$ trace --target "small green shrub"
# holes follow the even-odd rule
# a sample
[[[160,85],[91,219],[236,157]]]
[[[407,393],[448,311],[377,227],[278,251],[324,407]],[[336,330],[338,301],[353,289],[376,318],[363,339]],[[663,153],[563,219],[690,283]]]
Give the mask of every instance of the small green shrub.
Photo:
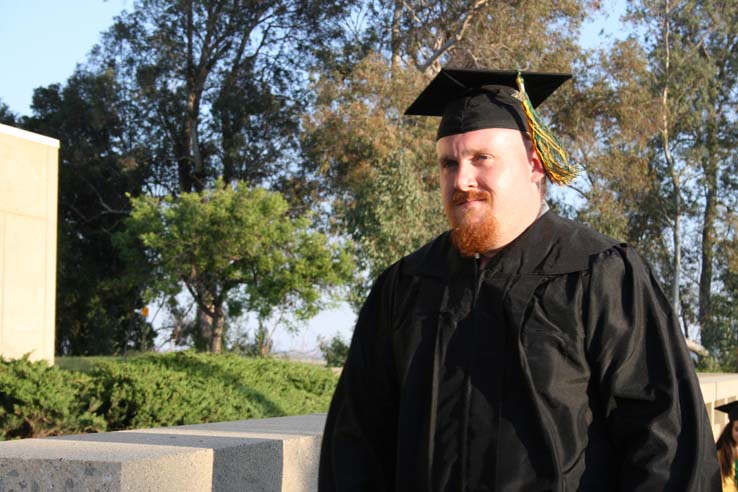
[[[736,369],[735,364],[729,363],[721,363],[719,359],[711,355],[706,357],[700,357],[695,366],[696,371],[710,373],[730,373],[735,372]]]
[[[90,375],[97,381],[101,398],[104,402],[100,410],[111,430],[165,426],[254,418],[264,416],[249,398],[238,394],[227,384],[207,374],[207,365],[202,372],[189,372],[161,364],[156,357],[141,357],[122,362],[100,362]]]
[[[321,351],[326,362],[327,367],[343,367],[348,356],[349,347],[340,335],[337,335],[329,340],[319,340],[319,348]]]
[[[44,361],[32,362],[26,357],[16,360],[6,360],[0,357],[0,440],[20,438],[41,437],[73,433],[106,431],[106,421],[96,413],[102,403],[97,396],[92,379],[81,373],[60,370],[50,366]]]

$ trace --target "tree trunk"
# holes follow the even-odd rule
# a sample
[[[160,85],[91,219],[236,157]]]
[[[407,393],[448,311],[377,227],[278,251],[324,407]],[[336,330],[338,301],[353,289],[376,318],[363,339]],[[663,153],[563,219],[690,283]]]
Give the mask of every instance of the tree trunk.
[[[706,192],[705,207],[703,216],[701,258],[701,270],[699,284],[699,310],[698,317],[701,328],[709,323],[711,298],[711,292],[715,243],[715,225],[717,213],[717,164],[712,160],[704,167]]]
[[[239,178],[243,179],[243,176],[236,176],[236,161],[238,154],[238,148],[240,143],[237,138],[240,130],[238,119],[232,113],[233,109],[228,107],[229,96],[237,90],[231,80],[231,76],[235,77],[235,73],[231,73],[223,83],[224,88],[219,97],[217,115],[220,121],[221,133],[221,144],[223,152],[222,157],[222,177],[224,182],[228,184]]]
[[[259,324],[257,332],[255,339],[255,343],[259,356],[264,357],[268,356],[271,351],[272,345],[272,341],[270,337],[267,329],[262,320],[259,320]]]
[[[401,61],[400,53],[401,47],[401,23],[403,4],[403,0],[395,0],[394,3],[391,30],[391,75],[394,75],[396,70],[399,66]]]
[[[191,0],[188,5],[187,22],[187,44],[188,48],[185,80],[187,89],[186,111],[184,116],[183,137],[186,152],[179,156],[180,162],[185,162],[187,175],[185,179],[186,188],[182,191],[203,191],[205,183],[205,172],[200,151],[198,130],[200,102],[205,80],[208,74],[203,68],[206,60],[201,59],[198,64],[195,60],[194,47],[194,39],[195,35],[194,24],[193,2]],[[201,58],[206,58],[208,45],[202,47]]]
[[[671,297],[671,304],[678,320],[681,307],[680,296],[681,244],[681,192],[680,181],[670,147],[670,124],[669,97],[671,40],[670,33],[670,1],[666,0],[664,6],[663,38],[664,48],[664,86],[662,92],[662,124],[661,133],[664,156],[673,187],[673,206],[672,229],[673,249],[674,253],[672,266],[673,270],[673,277]],[[688,339],[687,326],[686,323],[683,327],[685,335]]]
[[[199,116],[199,97],[195,94],[191,94],[190,99],[192,102],[188,104],[188,124],[192,166],[193,184],[196,191],[202,191],[205,185],[206,175],[200,151],[198,126]]]
[[[678,320],[681,307],[680,294],[680,281],[681,259],[681,223],[680,216],[681,212],[680,199],[679,195],[680,191],[678,180],[674,184],[674,205],[673,238],[674,253],[673,264],[673,280],[671,300],[674,312]],[[688,337],[687,326],[683,325],[685,337]]]
[[[223,340],[224,318],[223,306],[214,306],[214,311],[215,315],[212,320],[212,335],[210,347],[210,352],[215,353],[222,353],[223,349]]]
[[[179,187],[181,192],[189,192],[194,191],[194,182],[192,170],[191,149],[192,140],[191,137],[191,131],[192,123],[189,112],[189,99],[188,101],[188,111],[184,116],[179,138],[180,142],[174,147],[177,153],[176,157],[178,164]],[[192,76],[194,69],[194,21],[193,2],[189,1],[187,7],[187,56],[186,60],[185,73],[188,89],[188,96],[191,92]]]
[[[198,306],[197,311],[198,339],[195,341],[197,350],[207,350],[210,348],[211,344],[213,329],[213,319],[202,307]],[[212,307],[208,308],[212,311]]]
[[[194,190],[191,168],[190,152],[188,132],[186,129],[180,133],[179,142],[175,142],[174,148],[176,153],[177,164],[179,183],[179,192],[190,192]]]

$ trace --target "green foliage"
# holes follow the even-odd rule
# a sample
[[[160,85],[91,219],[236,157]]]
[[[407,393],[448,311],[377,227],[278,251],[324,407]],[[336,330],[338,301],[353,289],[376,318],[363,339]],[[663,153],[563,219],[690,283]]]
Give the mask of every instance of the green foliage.
[[[335,384],[335,378],[328,372],[317,367],[264,358],[248,358],[230,354],[215,355],[180,352],[161,355],[146,355],[117,362],[100,362],[90,376],[99,382],[100,399],[105,402],[100,409],[112,429],[134,428],[270,417],[320,412],[327,409]]]
[[[311,318],[324,306],[323,294],[333,292],[350,278],[353,264],[346,248],[330,242],[325,235],[312,229],[309,215],[290,216],[287,202],[280,194],[260,188],[252,188],[241,182],[231,186],[218,181],[215,189],[197,193],[184,193],[177,197],[167,196],[162,199],[146,196],[132,198],[133,210],[127,221],[127,232],[118,236],[118,244],[123,254],[140,264],[138,244],[142,242],[148,262],[157,270],[150,285],[152,295],[175,295],[184,284],[201,310],[213,320],[210,329],[211,351],[220,352],[227,304],[255,314],[260,324],[274,315],[276,310],[289,313],[299,320]]]
[[[104,403],[100,409],[111,430],[178,425],[200,422],[224,421],[263,416],[264,412],[257,411],[253,402],[253,395],[236,392],[228,385],[213,377],[210,366],[206,365],[199,371],[187,371],[180,367],[168,367],[151,359],[134,359],[124,363],[102,362],[91,375],[100,382],[98,390]]]
[[[356,308],[363,301],[373,280],[382,270],[442,232],[447,228],[438,190],[438,173],[433,143],[437,122],[431,118],[403,117],[404,111],[443,64],[471,67],[534,67],[538,70],[568,71],[579,50],[575,42],[575,32],[592,2],[573,0],[554,2],[446,2],[434,4],[414,0],[380,5],[368,11],[365,37],[356,38],[357,43],[368,43],[347,53],[365,52],[367,56],[353,61],[350,72],[339,63],[335,70],[323,70],[311,88],[317,94],[314,110],[305,116],[302,143],[306,159],[305,166],[327,184],[327,197],[331,202],[329,222],[338,233],[349,235],[357,245],[358,271],[350,301]]]
[[[712,298],[709,324],[702,330],[702,344],[710,350],[714,366],[724,372],[738,372],[738,239],[733,235],[726,235],[721,242],[717,252],[722,268],[720,274],[720,279],[722,286],[721,292],[715,293]]]
[[[44,437],[63,434],[106,431],[106,423],[99,413],[101,402],[95,388],[93,379],[81,373],[62,371],[48,365],[45,361],[30,362],[27,356],[17,360],[6,360],[0,357],[0,440],[33,437]]]
[[[352,239],[356,258],[351,301],[358,306],[376,273],[446,228],[438,197],[432,118],[402,117],[402,113],[441,64],[575,72],[574,80],[547,101],[542,111],[586,174],[574,184],[580,200],[558,206],[599,230],[637,246],[681,307],[681,320],[691,328],[700,328],[717,364],[729,364],[736,337],[736,289],[732,282],[738,196],[736,139],[738,4],[721,0],[630,1],[626,20],[634,24],[629,37],[601,51],[584,52],[577,44],[580,23],[603,3],[593,0],[470,2],[304,2],[285,0],[270,2],[139,0],[111,26],[87,65],[64,83],[36,89],[32,117],[20,119],[0,102],[0,120],[61,139],[57,312],[57,352],[71,354],[107,354],[150,348],[153,332],[138,312],[145,297],[177,293],[185,284],[199,305],[196,317],[177,326],[200,348],[218,349],[230,322],[243,313],[257,315],[259,326],[249,350],[261,354],[269,344],[267,321],[286,313],[305,320],[322,307],[321,295],[345,281],[351,268],[347,252],[335,242]],[[313,234],[315,218],[302,215],[302,210],[324,211],[322,226],[341,239]],[[137,216],[126,222],[131,207],[126,195],[169,195],[161,200],[139,198]],[[280,191],[290,205],[278,199],[257,185]]]
[[[320,349],[326,362],[327,367],[343,367],[348,356],[349,350],[349,346],[340,335],[336,335],[329,340],[321,340],[319,344]]]
[[[336,36],[336,25],[345,7],[344,2],[304,2],[288,0],[260,3],[225,0],[183,3],[170,0],[136,0],[117,18],[87,61],[65,82],[35,89],[32,116],[22,120],[23,128],[60,139],[59,214],[57,293],[57,353],[81,355],[122,353],[152,347],[153,330],[137,312],[142,307],[141,296],[149,284],[149,268],[144,255],[138,255],[139,263],[124,263],[111,241],[111,235],[122,232],[130,207],[126,192],[134,196],[142,193],[159,194],[198,190],[212,185],[216,175],[223,175],[226,181],[239,179],[272,184],[292,174],[299,118],[307,103],[300,82],[313,51],[325,50]],[[0,123],[22,122],[0,101]]]
[[[603,51],[599,63],[589,66],[580,98],[571,105],[570,115],[582,115],[573,127],[581,144],[590,185],[580,217],[603,229],[622,233],[621,237],[638,246],[654,266],[686,328],[699,330],[703,345],[710,351],[716,366],[735,368],[736,328],[730,306],[736,304],[725,277],[728,253],[721,250],[721,243],[735,238],[735,203],[736,121],[738,58],[735,47],[738,36],[738,4],[718,0],[658,2],[641,0],[628,3],[626,19],[634,28],[628,38]]]
[[[711,356],[700,358],[695,367],[697,372],[715,373],[728,372],[734,372],[734,369],[725,369],[718,361],[718,360]]]
[[[440,209],[439,191],[434,179],[431,186],[424,178],[426,173],[417,172],[417,162],[413,163],[401,153],[390,157],[372,170],[371,177],[363,186],[357,187],[357,201],[361,206],[353,207],[346,211],[347,225],[353,229],[358,249],[357,255],[366,260],[370,282],[365,283],[362,289],[354,291],[351,299],[356,306],[362,302],[371,282],[385,269],[400,258],[418,248],[444,230],[446,226],[445,216]]]
[[[361,61],[349,77],[337,81],[327,77],[319,81],[315,88],[318,93],[318,106],[315,112],[306,118],[304,146],[309,162],[335,192],[330,220],[338,232],[350,235],[356,244],[360,275],[355,276],[350,302],[356,307],[362,302],[371,283],[377,274],[404,255],[409,253],[444,230],[446,226],[440,203],[437,173],[432,147],[434,124],[427,118],[414,120],[410,124],[401,117],[404,108],[420,90],[425,81],[417,71],[397,68],[390,78],[387,74],[387,63],[381,56],[373,55]]]
[[[104,356],[55,356],[54,367],[66,371],[75,371],[85,373],[89,373],[93,371],[97,365],[105,361],[114,361],[123,359],[126,357]]]
[[[150,354],[121,359],[96,358],[86,361],[60,361],[65,365],[84,367],[87,373],[50,367],[42,362],[0,360],[0,439],[39,437],[62,434],[188,424],[326,412],[336,383],[336,378],[331,371],[316,366],[264,358],[248,358],[230,354],[220,355],[179,352],[162,355]]]
[[[112,354],[150,344],[148,325],[136,312],[140,305],[140,290],[112,243],[112,235],[122,230],[122,219],[130,208],[126,193],[138,194],[148,171],[139,164],[139,150],[131,146],[125,125],[126,115],[121,93],[110,72],[98,74],[78,69],[64,85],[55,84],[35,89],[33,101],[33,116],[22,120],[24,129],[60,139],[57,285],[56,294],[56,352],[60,354]],[[145,273],[145,265],[139,269]]]
[[[314,2],[294,0],[276,0],[268,2],[245,2],[234,0],[218,0],[183,2],[171,0],[137,0],[127,12],[122,13],[104,36],[101,46],[96,49],[94,61],[98,67],[111,67],[135,114],[130,129],[153,150],[146,160],[156,185],[172,192],[202,191],[220,174],[227,182],[240,179],[255,183],[271,182],[292,164],[298,117],[308,101],[301,92],[301,78],[315,51],[324,50],[337,35],[336,29],[346,5],[342,0]]]
[[[13,113],[9,106],[0,100],[0,124],[10,125],[11,126],[15,126],[19,118],[15,113]]]

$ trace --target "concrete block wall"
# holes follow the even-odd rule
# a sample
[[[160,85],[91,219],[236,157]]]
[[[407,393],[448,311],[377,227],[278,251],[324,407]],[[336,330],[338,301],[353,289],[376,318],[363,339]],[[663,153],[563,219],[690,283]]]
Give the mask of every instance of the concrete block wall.
[[[321,437],[325,420],[324,414],[299,416],[81,435],[0,442],[0,491],[40,491],[61,490],[65,492],[101,491],[108,492],[310,492],[317,490],[317,472]]]
[[[66,492],[98,491],[113,492],[312,492],[316,490],[319,454],[325,414],[206,424],[174,427],[0,442],[0,492],[62,490]],[[719,375],[702,374],[700,382],[715,438],[727,421],[722,412],[714,410],[715,406],[738,399],[738,374]]]
[[[17,358],[29,352],[31,360],[46,359],[53,364],[54,352],[54,333],[57,218],[58,174],[58,140],[0,124],[0,355],[7,358]]]

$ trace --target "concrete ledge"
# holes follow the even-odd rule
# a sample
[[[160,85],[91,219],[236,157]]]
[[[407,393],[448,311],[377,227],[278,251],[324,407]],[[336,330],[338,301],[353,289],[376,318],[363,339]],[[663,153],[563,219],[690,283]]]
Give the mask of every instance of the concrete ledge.
[[[134,492],[142,491],[171,492],[201,492],[260,491],[309,492],[317,489],[317,472],[321,437],[325,419],[324,414],[289,417],[69,436],[54,438],[0,442],[0,492],[26,490],[30,492],[52,490],[68,492],[87,491]]]
[[[161,492],[311,492],[316,490],[320,445],[326,415],[317,414],[291,417],[218,423],[14,441],[0,442],[0,492],[20,491],[37,492],[52,490],[68,492],[138,492],[142,491]],[[725,414],[714,410],[715,406],[738,399],[738,374],[699,374],[700,384],[715,437],[727,421]]]

